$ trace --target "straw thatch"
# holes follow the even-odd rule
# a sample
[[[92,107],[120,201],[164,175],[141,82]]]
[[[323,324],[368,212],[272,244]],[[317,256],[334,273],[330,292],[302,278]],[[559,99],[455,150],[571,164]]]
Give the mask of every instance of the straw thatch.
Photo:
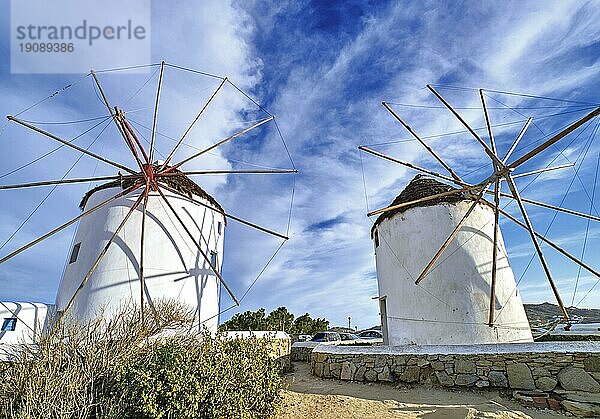
[[[195,198],[199,197],[205,199],[214,207],[221,212],[225,212],[216,200],[198,185],[185,175],[180,175],[167,176],[159,178],[159,183],[165,185],[182,193],[190,198]],[[133,185],[133,180],[125,178],[121,180],[117,180],[100,185],[88,191],[82,199],[79,206],[83,210],[89,199],[95,192],[106,189],[118,187],[122,189],[127,189]],[[174,173],[180,173],[180,171],[175,168]]]
[[[457,189],[431,178],[420,174],[413,178],[409,184],[405,188],[393,201],[389,206],[395,205],[412,201],[422,198]],[[418,207],[423,207],[437,205],[441,203],[453,203],[471,199],[460,193],[456,193],[435,199],[420,202],[383,213],[377,218],[372,228],[372,232],[383,220],[390,218],[399,213],[402,213],[411,208]]]

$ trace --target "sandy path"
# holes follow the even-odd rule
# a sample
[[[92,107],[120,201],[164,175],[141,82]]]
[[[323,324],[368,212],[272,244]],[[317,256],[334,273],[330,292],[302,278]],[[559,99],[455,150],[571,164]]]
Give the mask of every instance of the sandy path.
[[[464,418],[560,418],[565,416],[547,410],[543,411],[524,408],[514,401],[504,398],[495,390],[480,391],[454,391],[420,386],[397,388],[390,384],[367,384],[318,379],[310,375],[308,363],[294,363],[295,371],[287,376],[288,390],[283,393],[283,403],[277,419],[330,418],[337,419],[348,418]]]

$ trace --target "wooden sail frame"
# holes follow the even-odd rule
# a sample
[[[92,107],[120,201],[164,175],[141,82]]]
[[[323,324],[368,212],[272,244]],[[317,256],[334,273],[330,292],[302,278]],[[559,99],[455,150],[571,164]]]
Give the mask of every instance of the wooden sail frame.
[[[8,185],[0,185],[0,190],[12,190],[51,185],[63,185],[102,181],[129,180],[133,185],[112,196],[63,224],[53,229],[0,259],[0,264],[4,263],[23,252],[72,225],[103,207],[119,199],[124,198],[141,189],[141,193],[90,268],[60,316],[59,322],[64,318],[76,299],[120,232],[129,220],[134,211],[139,209],[142,213],[139,262],[140,300],[141,317],[144,318],[144,296],[145,290],[144,263],[146,216],[150,192],[157,192],[159,199],[165,202],[178,221],[180,225],[191,238],[211,270],[225,288],[236,305],[240,306],[240,301],[206,254],[200,247],[164,194],[163,189],[220,213],[225,217],[261,232],[287,241],[290,237],[248,221],[217,208],[194,199],[166,185],[167,177],[195,175],[297,174],[297,169],[229,170],[178,170],[179,167],[229,142],[242,136],[264,124],[273,121],[275,117],[267,112],[268,117],[253,124],[176,163],[169,164],[187,136],[225,84],[229,83],[239,90],[227,77],[216,76],[161,61],[154,107],[150,144],[148,150],[144,148],[122,110],[112,106],[97,75],[109,70],[96,71],[92,70],[87,75],[91,75],[109,115],[106,119],[112,119],[117,129],[138,167],[134,169],[88,150],[34,125],[15,116],[7,116],[8,120],[53,140],[103,163],[127,172],[127,175],[92,177],[41,181]],[[158,165],[154,163],[155,145],[160,100],[165,66],[185,70],[220,79],[221,83],[205,103],[171,150],[165,161]]]
[[[368,216],[384,213],[423,202],[457,194],[473,198],[473,192],[478,194],[471,206],[431,260],[424,268],[414,283],[418,284],[423,280],[449,245],[474,208],[480,203],[491,208],[494,213],[494,223],[493,246],[488,325],[492,327],[495,323],[495,291],[498,265],[499,215],[504,216],[528,232],[537,256],[560,309],[562,318],[569,321],[569,314],[564,304],[540,245],[541,240],[600,279],[599,272],[535,231],[525,206],[526,203],[585,218],[591,220],[600,221],[600,217],[521,197],[514,180],[516,178],[574,166],[574,164],[556,166],[515,174],[513,171],[592,119],[600,115],[600,106],[579,119],[513,162],[507,163],[534,118],[529,117],[503,158],[498,155],[489,115],[485,100],[484,89],[478,89],[490,144],[488,145],[445,98],[430,85],[426,86],[434,95],[456,118],[477,141],[491,160],[493,172],[488,178],[477,184],[471,184],[463,181],[455,171],[419,137],[416,133],[387,102],[381,102],[386,110],[409,131],[412,136],[446,169],[450,177],[364,146],[357,147],[362,151],[452,184],[459,188],[430,196],[382,208],[369,212]],[[500,207],[500,197],[512,198],[516,201],[524,222],[519,221]],[[507,183],[511,194],[501,192],[501,183]],[[494,194],[493,202],[488,201],[482,197],[486,194]],[[487,188],[493,184],[493,191]]]

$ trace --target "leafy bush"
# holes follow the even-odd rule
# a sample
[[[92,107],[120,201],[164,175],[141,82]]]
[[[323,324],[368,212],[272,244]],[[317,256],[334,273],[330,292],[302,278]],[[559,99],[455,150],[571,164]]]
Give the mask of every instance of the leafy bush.
[[[10,355],[14,360],[0,365],[0,417],[19,418],[156,418],[267,417],[272,414],[278,401],[278,394],[282,384],[279,365],[272,355],[272,343],[267,339],[226,340],[222,335],[212,336],[206,332],[199,335],[185,334],[180,331],[190,329],[193,316],[185,309],[173,303],[161,303],[156,306],[156,315],[141,320],[135,307],[124,309],[107,323],[101,319],[86,325],[66,321],[32,346],[18,346]]]

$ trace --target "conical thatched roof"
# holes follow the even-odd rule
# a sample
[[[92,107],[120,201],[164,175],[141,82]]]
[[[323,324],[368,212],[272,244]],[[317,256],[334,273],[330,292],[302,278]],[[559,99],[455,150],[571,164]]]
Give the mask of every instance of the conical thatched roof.
[[[413,178],[405,188],[392,202],[389,206],[395,205],[412,201],[422,198],[457,189],[431,178],[420,174]],[[392,217],[396,214],[401,213],[411,208],[418,207],[423,207],[437,205],[441,203],[452,203],[469,199],[457,193],[434,199],[417,203],[380,214],[372,227],[372,231],[384,220]]]
[[[179,175],[167,176],[159,178],[159,183],[165,185],[182,193],[191,198],[194,196],[204,198],[213,206],[223,213],[224,211],[218,202],[198,185],[185,175]],[[105,189],[117,187],[125,189],[133,185],[133,179],[124,179],[122,180],[117,180],[95,187],[87,192],[82,199],[79,206],[83,210],[88,200],[93,193]],[[175,168],[174,173],[180,173],[180,171]]]

